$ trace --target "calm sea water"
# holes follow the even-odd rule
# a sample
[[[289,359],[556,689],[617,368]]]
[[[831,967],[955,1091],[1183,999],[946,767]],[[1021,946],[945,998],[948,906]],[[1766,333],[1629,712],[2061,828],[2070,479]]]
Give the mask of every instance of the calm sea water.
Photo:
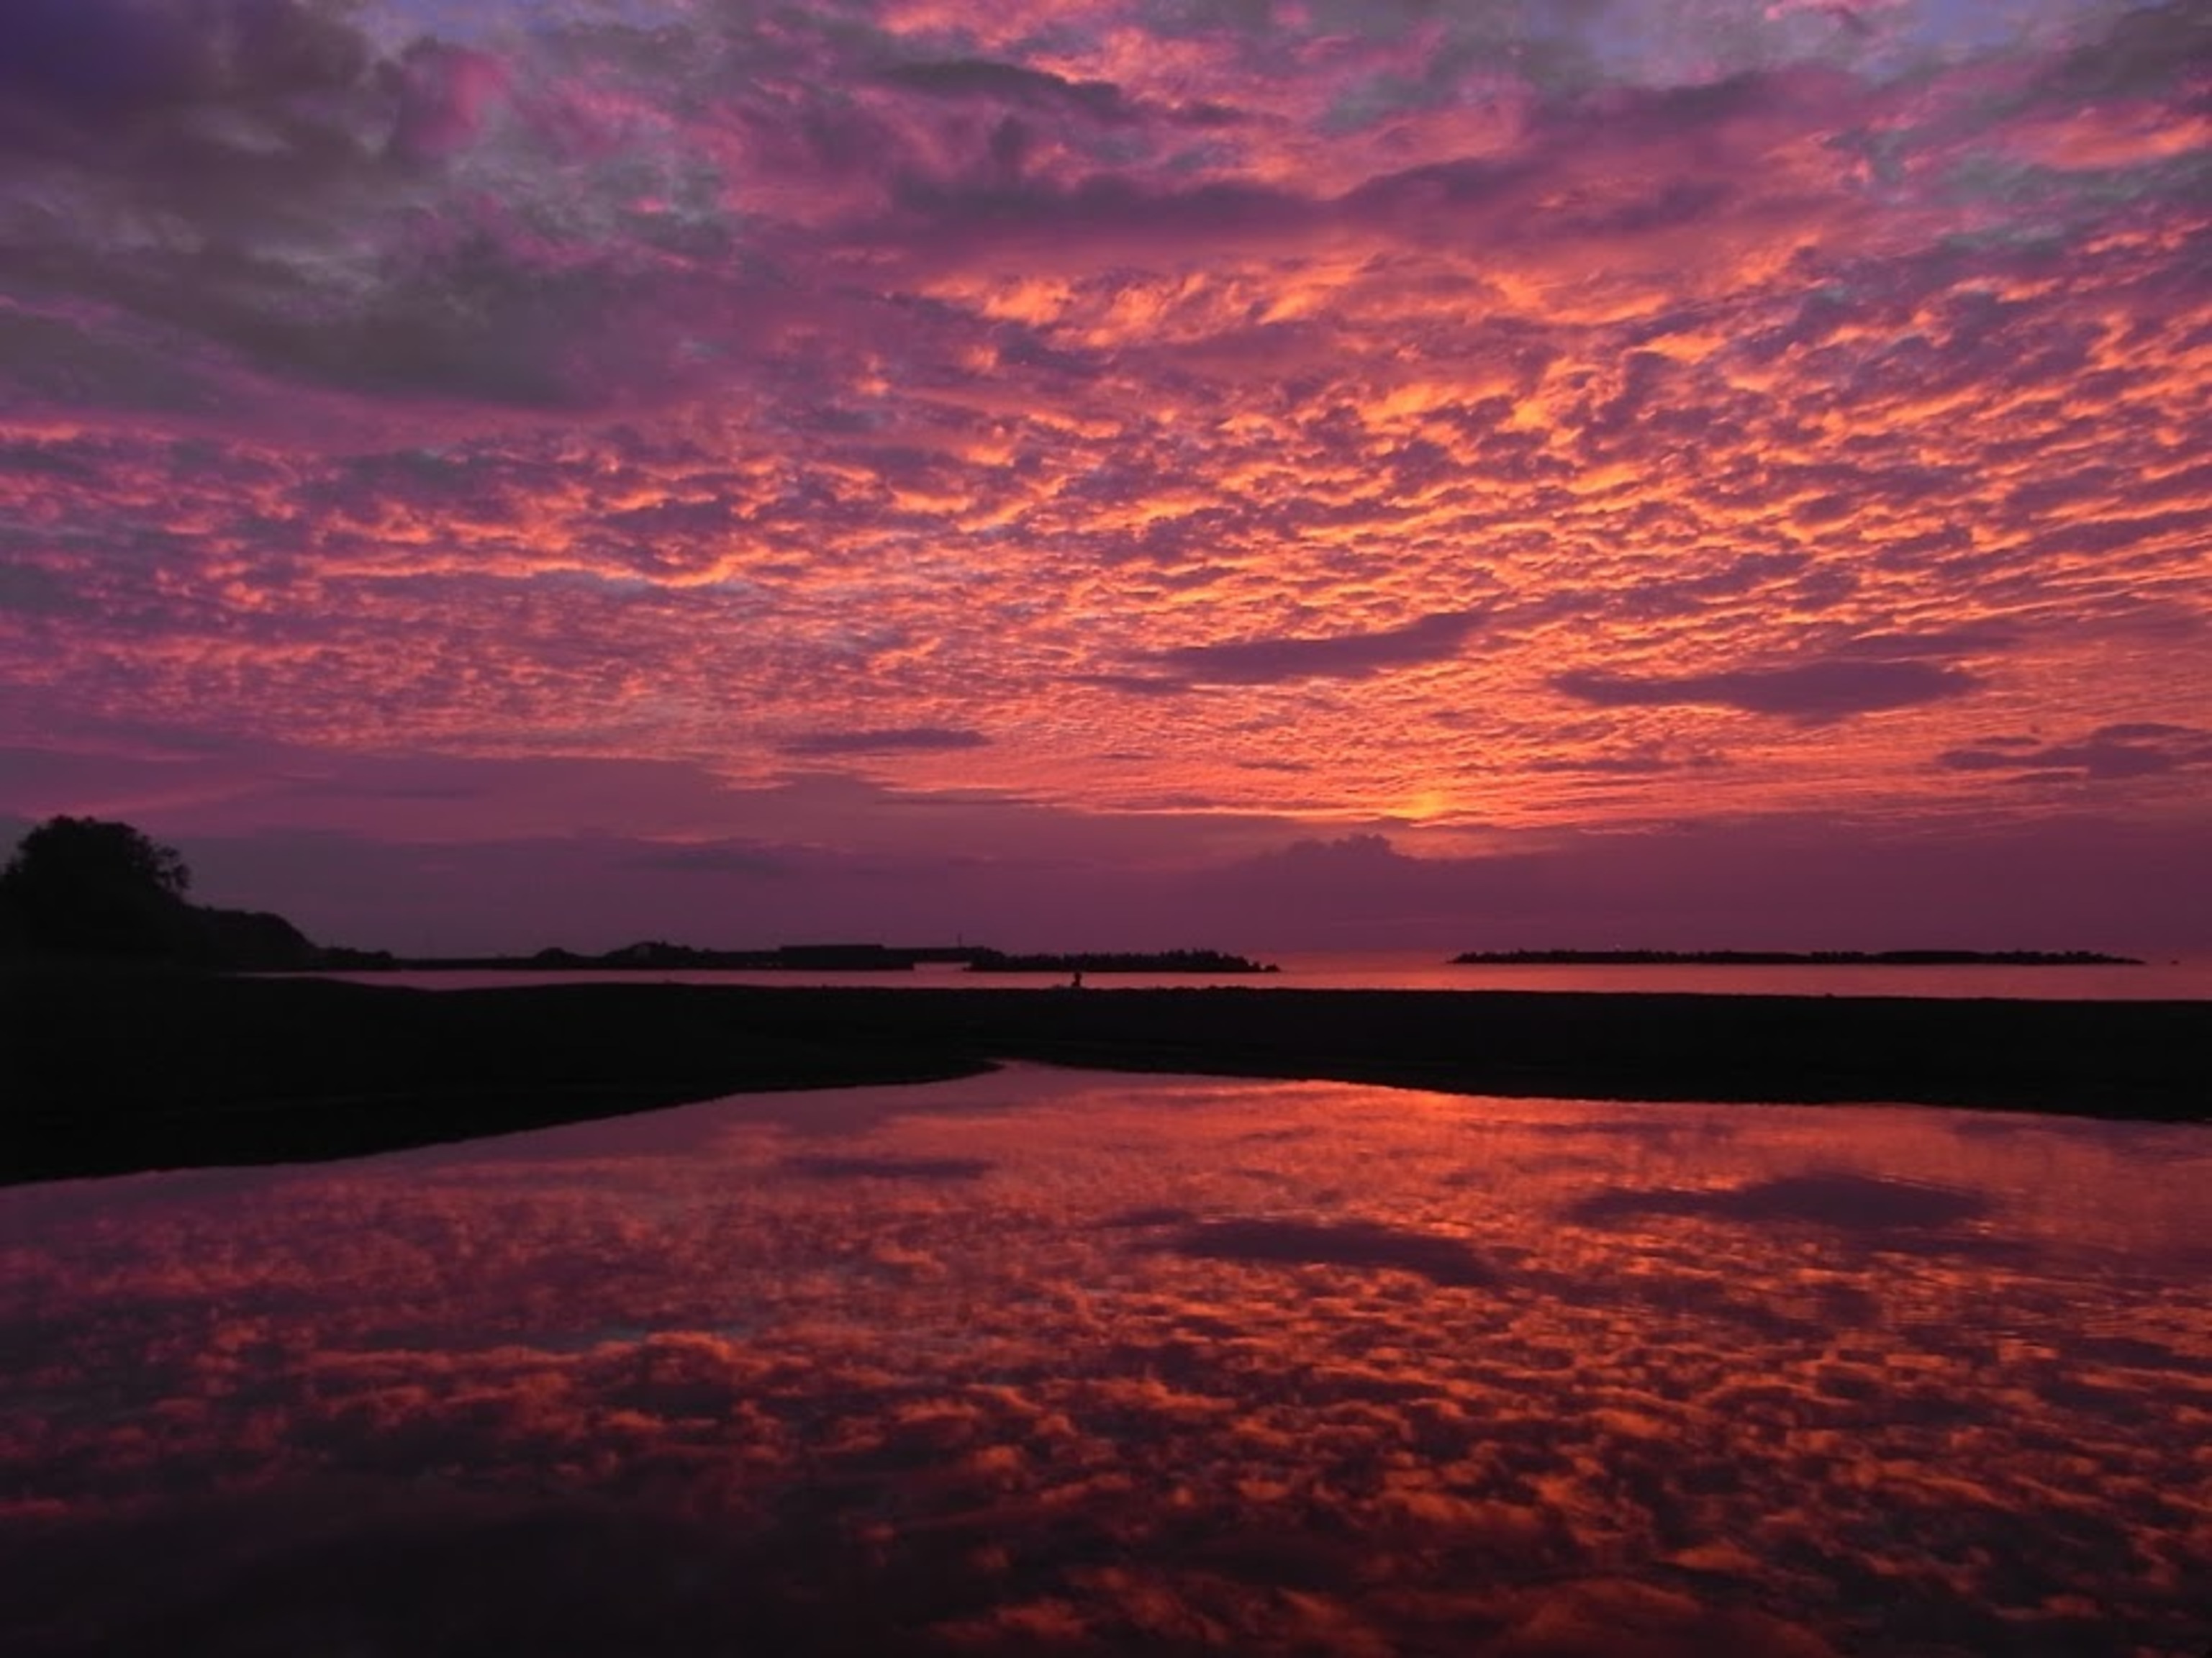
[[[1279,972],[1265,975],[1089,975],[1085,985],[1099,989],[1230,985],[1260,989],[1504,990],[2108,1000],[2212,1000],[2212,960],[2162,961],[2136,966],[2019,968],[1998,967],[1453,966],[1438,956],[1421,952],[1366,951],[1255,957],[1278,964]],[[928,966],[908,972],[448,972],[341,975],[332,976],[428,988],[468,988],[606,980],[793,987],[1036,988],[1066,983],[1066,974],[973,974],[954,967]]]
[[[1244,1652],[1482,1655],[2201,1654],[2212,1633],[2212,1129],[1930,1110],[1511,1102],[1325,1084],[1125,1077],[1018,1067],[957,1084],[733,1098],[622,1120],[314,1168],[203,1171],[0,1191],[0,1648],[13,1655]]]

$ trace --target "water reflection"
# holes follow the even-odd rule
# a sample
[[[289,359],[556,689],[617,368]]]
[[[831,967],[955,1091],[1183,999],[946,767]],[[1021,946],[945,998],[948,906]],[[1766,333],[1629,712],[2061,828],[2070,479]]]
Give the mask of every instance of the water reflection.
[[[1909,1111],[1484,1101],[1345,1085],[1115,1077],[1019,1069],[944,1086],[750,1099],[323,1168],[190,1174],[0,1192],[0,1646],[11,1653],[1146,1651],[1550,1654],[2195,1653],[2212,1631],[2212,1315],[2203,1297],[2212,1130]]]

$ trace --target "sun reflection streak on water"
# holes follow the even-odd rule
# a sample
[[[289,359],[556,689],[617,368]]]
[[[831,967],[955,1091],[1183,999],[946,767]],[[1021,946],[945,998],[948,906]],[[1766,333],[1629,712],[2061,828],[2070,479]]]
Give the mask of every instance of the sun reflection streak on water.
[[[705,1650],[765,1629],[782,1651],[1158,1649],[1534,1653],[2187,1650],[2212,1618],[2212,1321],[2198,1286],[2212,1265],[2212,1130],[1899,1108],[1633,1105],[1477,1099],[1341,1084],[1123,1077],[1017,1067],[955,1084],[732,1100],[334,1166],[138,1177],[0,1193],[0,1266],[11,1287],[0,1377],[0,1634],[12,1650],[155,1652],[185,1623],[202,1650],[246,1652],[288,1631],[330,1643],[403,1627],[417,1650],[463,1650],[455,1616],[540,1623],[545,1650]],[[426,1564],[432,1544],[463,1550],[475,1570]]]

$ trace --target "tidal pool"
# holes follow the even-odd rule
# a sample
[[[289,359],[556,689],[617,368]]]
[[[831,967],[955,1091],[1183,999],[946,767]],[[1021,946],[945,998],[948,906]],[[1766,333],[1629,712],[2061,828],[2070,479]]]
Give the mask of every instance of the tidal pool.
[[[2212,1622],[2212,1129],[1904,1108],[1528,1102],[1318,1084],[1012,1069],[950,1084],[765,1096],[338,1164],[131,1177],[0,1191],[0,1648],[13,1655],[1322,1652],[1527,1655],[2203,1654]]]

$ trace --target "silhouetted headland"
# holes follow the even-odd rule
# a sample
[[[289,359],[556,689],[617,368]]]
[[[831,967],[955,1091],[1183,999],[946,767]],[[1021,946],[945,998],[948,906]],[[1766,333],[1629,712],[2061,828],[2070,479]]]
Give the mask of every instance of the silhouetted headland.
[[[442,992],[311,978],[248,978],[158,969],[26,969],[0,971],[0,1179],[9,1181],[186,1165],[315,1160],[511,1131],[749,1091],[924,1080],[969,1074],[1007,1059],[1118,1070],[1357,1081],[1470,1094],[1646,1100],[1908,1102],[2175,1121],[2202,1121],[2212,1108],[2212,1003],[2024,1001],[1674,994],[1142,988],[1071,995],[1050,989],[790,987],[608,982]]]
[[[1990,965],[2015,967],[2057,966],[2144,965],[2139,958],[2079,950],[2061,951],[2020,950],[1995,951],[1948,949],[1907,949],[1875,951],[1848,950],[1790,951],[1717,950],[1702,950],[1547,949],[1465,952],[1450,958],[1455,965],[1539,965],[1907,966]]]
[[[192,878],[180,854],[126,823],[64,815],[47,819],[25,835],[0,872],[0,962],[158,965],[216,971],[298,971],[372,969],[394,964],[388,954],[318,945],[284,917],[272,913],[196,904],[187,898]]]

